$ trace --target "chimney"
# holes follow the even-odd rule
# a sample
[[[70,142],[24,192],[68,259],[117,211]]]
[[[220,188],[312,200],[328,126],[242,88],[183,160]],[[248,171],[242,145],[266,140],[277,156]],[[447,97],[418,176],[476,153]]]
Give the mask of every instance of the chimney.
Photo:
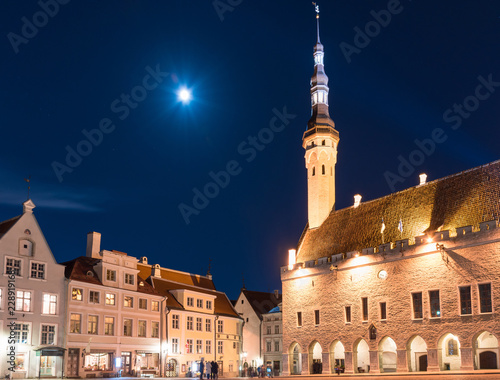
[[[159,264],[155,264],[152,268],[152,272],[151,275],[152,277],[161,278],[161,268]]]
[[[279,297],[279,290],[277,289],[274,290],[274,295],[277,300]]]
[[[148,260],[146,256],[144,256],[140,258],[139,261],[141,264],[148,264]]]
[[[427,174],[423,173],[419,175],[420,180],[420,184],[418,185],[422,185],[426,184]]]
[[[356,194],[354,197],[354,208],[356,208],[360,205],[362,197],[360,194]]]
[[[99,258],[101,257],[100,252],[101,234],[97,232],[89,232],[87,235],[87,241],[86,256],[89,257],[95,258]]]

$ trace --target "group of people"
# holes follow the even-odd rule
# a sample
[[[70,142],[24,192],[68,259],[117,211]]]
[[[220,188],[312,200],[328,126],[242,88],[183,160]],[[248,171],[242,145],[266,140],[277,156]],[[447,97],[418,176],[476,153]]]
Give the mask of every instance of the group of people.
[[[205,375],[207,380],[208,379],[212,379],[217,380],[218,378],[218,371],[219,367],[216,361],[210,361],[204,362],[203,359],[200,363],[200,380],[203,380]]]

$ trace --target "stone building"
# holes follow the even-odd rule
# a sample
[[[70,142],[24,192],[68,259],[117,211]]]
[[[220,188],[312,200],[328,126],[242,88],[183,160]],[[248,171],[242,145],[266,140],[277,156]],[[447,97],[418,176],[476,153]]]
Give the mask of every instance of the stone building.
[[[263,355],[265,348],[263,345],[263,335],[264,331],[263,322],[263,314],[267,313],[281,302],[281,295],[277,289],[272,293],[247,290],[244,286],[234,304],[235,309],[244,321],[243,330],[242,368],[243,376],[249,375],[265,362],[263,360]]]
[[[348,373],[370,372],[445,371],[499,368],[500,317],[497,310],[500,306],[500,231],[497,227],[500,214],[500,160],[431,182],[423,174],[417,186],[363,203],[357,194],[353,206],[336,211],[334,179],[337,147],[339,136],[328,110],[328,79],[324,71],[323,50],[318,33],[314,54],[315,69],[311,82],[312,116],[303,137],[308,181],[308,222],[295,250],[291,250],[289,266],[281,268],[283,292],[283,374],[333,373],[337,368]]]
[[[35,206],[30,199],[23,203],[23,214],[0,223],[0,261],[2,265],[0,280],[0,328],[2,340],[0,347],[0,373],[3,375],[9,372],[9,368],[13,368],[14,372],[10,371],[13,378],[60,377],[64,374],[63,362],[65,335],[65,287],[64,266],[57,263],[33,213]],[[12,357],[14,363],[9,363]]]

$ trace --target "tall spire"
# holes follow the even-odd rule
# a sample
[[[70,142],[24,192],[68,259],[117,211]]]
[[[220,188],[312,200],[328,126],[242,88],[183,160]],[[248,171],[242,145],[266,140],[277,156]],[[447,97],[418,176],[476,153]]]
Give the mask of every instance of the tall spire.
[[[319,5],[316,4],[318,3],[313,2],[313,4],[315,7],[316,16],[317,24],[317,42],[319,45],[320,41],[319,26],[319,14],[320,10],[319,9]]]

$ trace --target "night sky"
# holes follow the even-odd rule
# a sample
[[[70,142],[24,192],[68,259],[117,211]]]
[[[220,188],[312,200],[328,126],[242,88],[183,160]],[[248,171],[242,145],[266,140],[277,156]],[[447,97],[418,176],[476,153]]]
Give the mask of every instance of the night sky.
[[[285,0],[263,1],[236,0],[206,1],[61,1],[56,9],[53,0],[46,0],[48,12],[37,1],[2,1],[0,7],[1,98],[0,103],[0,220],[20,215],[28,188],[23,179],[30,175],[36,216],[58,262],[84,255],[87,231],[102,232],[102,249],[118,250],[171,268],[205,275],[211,257],[215,286],[234,299],[239,292],[244,274],[247,289],[266,291],[280,288],[279,267],[287,263],[287,249],[294,248],[307,221],[306,177],[301,140],[310,112],[309,80],[313,72],[312,54],[316,36],[314,9],[310,1]],[[337,209],[351,206],[357,192],[365,202],[418,184],[418,174],[426,172],[430,181],[499,159],[500,117],[500,2],[488,1],[341,1],[321,2],[321,41],[325,47],[325,69],[330,81],[330,112],[340,136],[336,173]],[[214,174],[230,169],[232,175],[219,174],[220,186],[207,186],[212,198],[193,206],[194,193],[204,190]],[[270,135],[266,129],[277,113],[289,115],[284,129]],[[425,154],[414,153],[418,147],[414,140],[424,141],[439,133],[439,142]],[[193,102],[183,105],[175,94],[182,85],[192,90]],[[399,157],[416,162],[414,170],[398,173]],[[193,208],[187,223],[179,209],[180,203]],[[85,156],[68,158],[68,150],[80,150]],[[391,186],[386,179],[389,172],[400,177]],[[372,37],[358,35],[367,28]]]

